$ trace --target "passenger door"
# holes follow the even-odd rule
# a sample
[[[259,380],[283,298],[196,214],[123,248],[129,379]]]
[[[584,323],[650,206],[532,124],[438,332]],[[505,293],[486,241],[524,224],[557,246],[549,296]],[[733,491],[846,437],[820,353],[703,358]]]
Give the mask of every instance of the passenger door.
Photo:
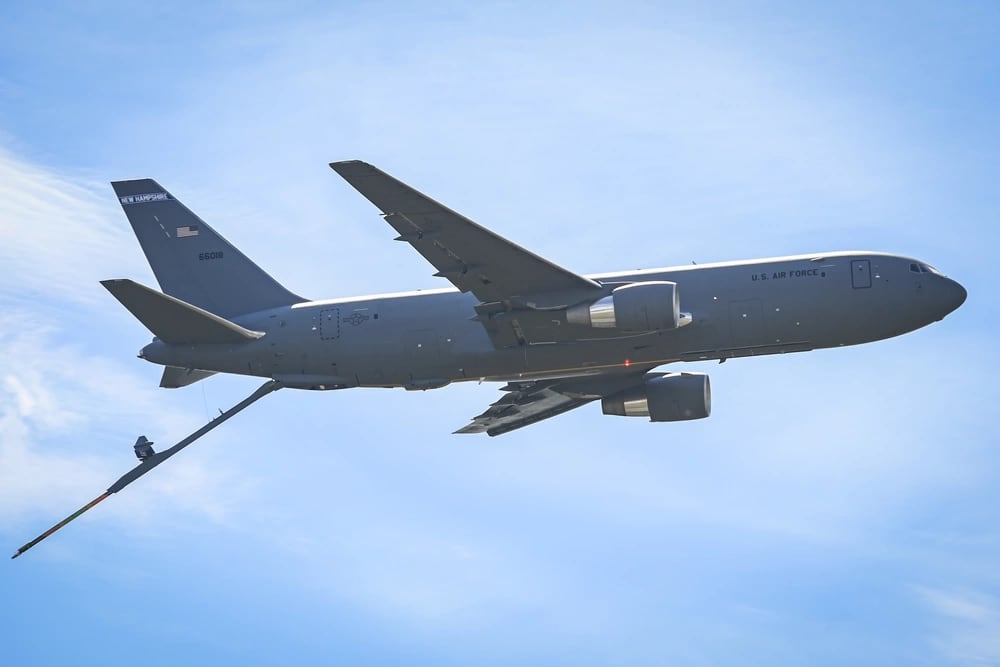
[[[864,260],[854,260],[851,262],[852,274],[852,286],[856,289],[870,288],[872,284],[871,279],[871,270],[870,261],[866,259]]]

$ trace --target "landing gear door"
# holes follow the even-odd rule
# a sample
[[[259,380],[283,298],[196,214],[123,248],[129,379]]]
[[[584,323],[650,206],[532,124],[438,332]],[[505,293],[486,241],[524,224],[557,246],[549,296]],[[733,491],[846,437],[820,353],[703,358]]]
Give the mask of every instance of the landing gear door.
[[[870,288],[872,284],[871,279],[871,268],[869,260],[854,260],[851,262],[852,274],[852,284],[854,289]]]

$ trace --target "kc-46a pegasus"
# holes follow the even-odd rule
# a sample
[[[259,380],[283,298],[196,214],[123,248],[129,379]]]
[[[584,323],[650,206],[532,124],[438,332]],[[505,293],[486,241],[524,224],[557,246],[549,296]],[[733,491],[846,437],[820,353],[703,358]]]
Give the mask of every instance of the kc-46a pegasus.
[[[177,389],[221,372],[267,378],[267,382],[248,398],[173,447],[157,454],[144,436],[134,446],[141,463],[84,510],[128,484],[259,398],[281,388],[331,390],[358,387],[395,387],[425,391],[468,380],[503,382],[502,397],[456,432],[499,435],[599,400],[604,414],[668,422],[709,417],[712,394],[707,374],[657,369],[668,364],[805,351],[864,343],[897,336],[941,319],[965,302],[963,286],[915,258],[870,251],[833,252],[589,275],[566,270],[466,218],[365,162],[344,160],[329,166],[378,208],[386,222],[452,286],[442,289],[316,300],[301,297],[279,284],[155,181],[147,178],[112,183],[162,291],[123,278],[101,282],[155,337],[138,356],[165,367],[159,386]]]

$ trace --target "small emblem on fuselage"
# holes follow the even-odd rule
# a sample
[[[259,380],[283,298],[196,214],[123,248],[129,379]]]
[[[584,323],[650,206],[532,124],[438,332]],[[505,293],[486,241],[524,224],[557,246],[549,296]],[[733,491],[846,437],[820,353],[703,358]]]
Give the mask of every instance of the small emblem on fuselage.
[[[343,322],[348,323],[354,326],[357,326],[370,319],[370,316],[359,312],[355,312],[348,317],[343,318]]]

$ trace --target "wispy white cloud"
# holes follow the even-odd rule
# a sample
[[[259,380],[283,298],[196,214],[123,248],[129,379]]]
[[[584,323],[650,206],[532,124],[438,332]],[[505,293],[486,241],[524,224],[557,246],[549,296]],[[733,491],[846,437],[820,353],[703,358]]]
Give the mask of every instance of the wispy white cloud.
[[[1000,600],[994,596],[980,591],[965,589],[945,589],[920,586],[914,588],[915,594],[923,605],[937,617],[933,620],[931,642],[951,664],[968,665],[1000,665]]]
[[[26,326],[31,316],[10,310],[0,317],[0,456],[0,516],[7,522],[23,523],[24,518],[65,515],[100,492],[135,463],[130,450],[131,438],[137,432],[183,434],[200,420],[159,400],[148,376],[126,369],[119,360],[90,355],[77,344],[58,340],[65,333],[53,328]],[[143,494],[221,521],[240,489],[239,485],[224,482],[230,469],[224,465],[210,475],[202,466],[181,457],[151,477]],[[142,503],[123,503],[108,512],[135,519],[143,515]]]
[[[45,295],[80,303],[94,303],[103,298],[97,280],[126,273],[133,275],[144,271],[124,226],[114,219],[116,201],[108,185],[94,182],[82,176],[67,176],[24,160],[0,147],[0,264],[4,269],[0,274],[0,292],[8,298]]]

